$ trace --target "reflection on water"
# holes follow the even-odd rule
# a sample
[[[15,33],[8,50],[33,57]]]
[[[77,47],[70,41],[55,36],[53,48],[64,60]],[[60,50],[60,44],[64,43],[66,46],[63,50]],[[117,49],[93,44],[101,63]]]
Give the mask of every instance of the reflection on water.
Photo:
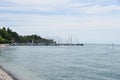
[[[106,49],[106,45],[93,45],[95,46],[90,45],[86,45],[82,47],[82,46],[77,47],[73,46],[66,47],[64,46],[56,46],[58,47],[50,46],[32,46],[10,47],[6,49],[2,50],[0,50],[0,63],[4,66],[9,70],[15,74],[22,80],[120,80],[120,47],[110,48],[109,49],[108,45]]]

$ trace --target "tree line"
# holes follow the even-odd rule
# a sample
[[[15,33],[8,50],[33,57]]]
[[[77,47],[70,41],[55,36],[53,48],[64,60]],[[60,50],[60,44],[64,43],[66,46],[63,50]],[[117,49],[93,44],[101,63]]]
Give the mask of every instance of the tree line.
[[[53,43],[54,41],[50,39],[46,39],[39,36],[35,34],[34,35],[30,35],[24,36],[20,35],[16,32],[12,31],[10,28],[6,28],[4,27],[0,29],[0,42],[1,44],[6,43],[32,43],[30,42],[34,41],[34,43],[47,43],[45,44],[49,43]]]

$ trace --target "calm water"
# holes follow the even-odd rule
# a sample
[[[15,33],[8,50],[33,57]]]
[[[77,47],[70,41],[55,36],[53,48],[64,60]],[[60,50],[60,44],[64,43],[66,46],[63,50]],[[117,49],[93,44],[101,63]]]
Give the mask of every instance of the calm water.
[[[44,47],[38,46],[40,47],[34,46],[23,46],[10,47],[5,49],[1,49],[0,52],[0,64],[2,64],[7,69],[17,76],[21,80],[120,80],[120,48],[119,46],[112,48],[111,46],[101,45],[91,46],[93,45],[86,45],[82,47],[78,46],[80,47],[64,47],[66,46],[57,47],[51,46],[53,47],[48,46]]]

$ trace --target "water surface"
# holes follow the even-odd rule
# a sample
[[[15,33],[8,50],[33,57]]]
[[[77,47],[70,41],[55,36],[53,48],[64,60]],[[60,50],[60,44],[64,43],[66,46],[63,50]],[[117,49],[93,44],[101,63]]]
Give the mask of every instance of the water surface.
[[[74,46],[68,46],[70,47],[64,46],[21,46],[13,46],[3,49],[0,50],[0,64],[1,64],[7,69],[17,76],[19,78],[22,80],[120,80],[120,48],[119,46],[112,48],[114,47],[103,45],[86,45],[84,46],[78,46],[80,47]]]

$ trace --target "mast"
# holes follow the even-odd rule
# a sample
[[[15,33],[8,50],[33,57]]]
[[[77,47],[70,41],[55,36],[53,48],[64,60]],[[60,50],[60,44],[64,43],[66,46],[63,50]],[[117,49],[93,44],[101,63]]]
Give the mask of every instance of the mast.
[[[32,39],[31,47],[32,46],[34,46],[34,39]]]

